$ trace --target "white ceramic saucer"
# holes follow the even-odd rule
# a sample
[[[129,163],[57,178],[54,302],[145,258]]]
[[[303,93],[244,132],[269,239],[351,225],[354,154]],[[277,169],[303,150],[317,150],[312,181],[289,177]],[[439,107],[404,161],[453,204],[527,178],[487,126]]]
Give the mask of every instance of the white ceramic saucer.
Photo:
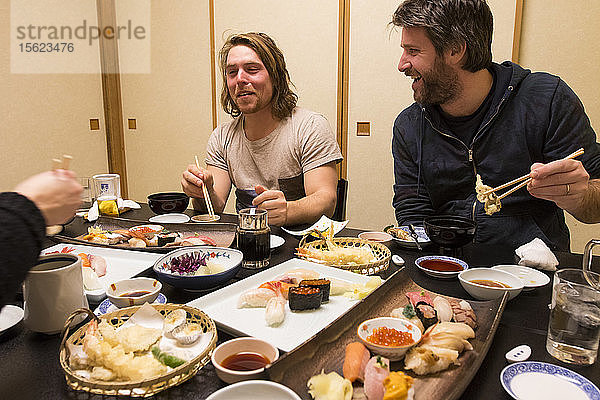
[[[24,315],[24,310],[18,306],[10,305],[5,305],[0,312],[0,334],[17,324],[23,319]]]
[[[101,316],[101,315],[119,310],[120,309],[116,306],[107,298],[93,311],[97,316]],[[156,299],[152,304],[165,304],[167,301],[166,296],[160,293]]]
[[[180,213],[170,213],[168,214],[156,215],[156,216],[149,218],[149,222],[156,223],[186,223],[191,219],[188,215]]]
[[[503,387],[514,399],[522,400],[547,399],[591,400],[600,398],[600,390],[586,378],[566,368],[547,363],[534,361],[527,361],[512,364],[504,368],[499,376]]]
[[[542,272],[535,269],[519,265],[497,265],[491,268],[505,271],[517,276],[523,281],[524,285],[524,290],[532,290],[538,287],[544,286],[550,282],[550,278]]]
[[[271,234],[270,237],[270,247],[272,250],[280,247],[285,243],[285,239],[279,236]]]

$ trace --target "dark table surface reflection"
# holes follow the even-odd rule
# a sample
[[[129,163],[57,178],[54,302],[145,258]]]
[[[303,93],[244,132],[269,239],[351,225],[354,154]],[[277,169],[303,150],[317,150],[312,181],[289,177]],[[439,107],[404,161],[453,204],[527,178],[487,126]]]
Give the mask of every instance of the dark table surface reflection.
[[[531,360],[542,361],[564,366],[579,373],[599,386],[600,380],[600,361],[589,367],[576,367],[562,363],[548,355],[545,349],[546,332],[549,315],[548,305],[551,299],[551,284],[533,291],[523,292],[516,298],[508,303],[489,351],[476,375],[460,399],[508,399],[512,398],[502,389],[499,378],[501,370],[507,365],[504,356],[506,352],[520,344],[528,344],[532,349]],[[67,387],[58,358],[60,340],[59,335],[50,336],[31,332],[21,323],[4,333],[0,338],[0,397],[7,399],[94,399],[107,397],[72,391]],[[403,248],[394,243],[390,247],[392,254],[398,254],[403,258],[410,277],[419,285],[434,292],[459,298],[472,299],[456,280],[445,281],[431,278],[421,273],[414,264],[414,260],[423,255],[438,253],[435,247],[426,247],[423,252]],[[203,399],[225,385],[217,377],[213,367],[210,363],[186,383],[155,395],[155,399]],[[473,245],[462,248],[462,258],[472,267],[516,263],[513,249],[499,246]],[[272,233],[283,237],[286,244],[272,252],[270,266],[276,265],[293,257],[299,240],[276,227],[272,227]],[[163,283],[163,293],[170,303],[185,303],[220,288],[205,292],[188,292]],[[561,268],[570,267],[581,268],[582,255],[566,253],[556,253]],[[75,236],[85,231],[90,224],[77,218],[65,228],[64,234]],[[122,217],[144,221],[154,214],[144,204],[142,209],[128,212]],[[263,270],[250,270],[242,269],[230,283],[247,277]],[[338,236],[356,236],[361,230],[345,229]],[[223,215],[221,221],[237,223],[237,217],[231,215]],[[392,263],[389,269],[381,274],[384,279],[398,268]],[[219,330],[219,344],[232,337]],[[150,268],[138,276],[156,277]],[[594,260],[594,270],[600,269],[600,256]],[[18,296],[13,303],[22,306],[22,296]],[[48,240],[45,248],[54,244]],[[301,397],[307,398],[307,393],[300,393]],[[187,210],[188,215],[194,215],[193,211]],[[98,304],[90,304],[92,309]]]

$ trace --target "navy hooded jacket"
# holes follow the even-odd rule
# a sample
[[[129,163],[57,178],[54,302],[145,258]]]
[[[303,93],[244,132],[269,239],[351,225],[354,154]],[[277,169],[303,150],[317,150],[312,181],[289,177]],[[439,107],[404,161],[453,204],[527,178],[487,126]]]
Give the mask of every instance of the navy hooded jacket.
[[[572,90],[558,77],[545,73],[534,73],[511,62],[491,65],[497,79],[490,108],[471,143],[464,143],[451,132],[435,108],[415,103],[400,113],[394,122],[392,145],[395,179],[393,204],[398,224],[422,224],[424,217],[430,215],[453,214],[470,218],[478,223],[474,242],[508,244],[515,248],[538,237],[553,249],[569,251],[570,239],[563,212],[554,202],[534,198],[524,187],[502,200],[502,209],[491,216],[485,214],[482,203],[478,202],[475,195],[476,173],[481,176],[484,184],[494,187],[528,173],[532,164],[536,162],[546,163],[563,158],[583,146],[586,153],[579,158],[592,179],[600,178],[600,147],[581,102]]]

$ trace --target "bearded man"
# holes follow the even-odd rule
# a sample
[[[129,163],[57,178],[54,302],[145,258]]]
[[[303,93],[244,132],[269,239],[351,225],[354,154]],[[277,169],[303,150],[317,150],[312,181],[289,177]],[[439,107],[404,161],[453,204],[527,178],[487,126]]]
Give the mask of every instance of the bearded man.
[[[184,192],[190,196],[195,209],[204,210],[204,203],[202,185],[206,185],[215,212],[222,213],[233,183],[236,189],[236,209],[256,207],[267,211],[269,224],[278,226],[313,223],[323,215],[332,216],[336,205],[337,175],[335,164],[343,159],[334,135],[325,117],[320,114],[296,106],[297,96],[291,89],[291,83],[284,57],[272,38],[263,33],[250,32],[230,36],[220,51],[220,64],[223,81],[221,103],[224,110],[234,118],[216,128],[209,139],[206,160],[207,167],[200,169],[191,164],[184,172],[181,183]]]
[[[492,14],[485,0],[406,0],[395,11],[391,24],[402,28],[401,46],[403,50],[398,69],[413,80],[414,103],[399,114],[394,123],[392,147],[395,179],[393,204],[398,224],[421,223],[427,215],[449,214],[467,217],[477,222],[475,242],[508,244],[517,247],[538,237],[554,249],[569,250],[570,240],[563,210],[585,223],[600,223],[600,145],[578,97],[559,77],[539,72],[534,73],[508,61],[501,64],[492,63],[491,47],[493,24]],[[503,199],[501,211],[487,216],[475,193],[476,174],[488,185],[494,187],[528,173],[533,177],[528,186]],[[577,160],[562,159],[582,146],[586,152]]]

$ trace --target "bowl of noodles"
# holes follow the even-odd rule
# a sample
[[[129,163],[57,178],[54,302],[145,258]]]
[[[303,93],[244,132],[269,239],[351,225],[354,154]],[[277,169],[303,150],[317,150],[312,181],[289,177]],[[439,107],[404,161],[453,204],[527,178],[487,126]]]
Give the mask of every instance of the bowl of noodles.
[[[242,252],[234,249],[217,247],[201,246],[178,249],[163,256],[154,263],[153,269],[161,282],[177,287],[189,290],[207,290],[222,285],[233,278],[240,268],[243,257]]]

